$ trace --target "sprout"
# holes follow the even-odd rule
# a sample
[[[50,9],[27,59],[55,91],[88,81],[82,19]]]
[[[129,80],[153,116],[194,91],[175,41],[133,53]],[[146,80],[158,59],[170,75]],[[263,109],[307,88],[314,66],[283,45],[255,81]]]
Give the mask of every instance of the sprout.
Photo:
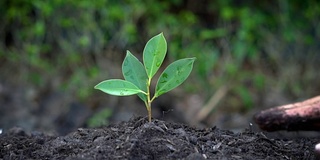
[[[163,33],[160,33],[149,40],[146,45],[143,52],[143,64],[128,50],[124,60],[122,64],[122,69],[123,75],[125,80],[117,79],[112,79],[103,81],[96,85],[94,88],[102,91],[108,94],[118,96],[126,96],[133,95],[137,94],[140,98],[145,103],[148,113],[148,119],[151,123],[151,104],[156,98],[165,93],[166,93],[175,88],[184,82],[190,74],[192,70],[195,58],[186,58],[178,60],[169,65],[162,73],[159,78],[156,85],[155,89],[155,93],[152,97],[150,94],[150,87],[152,78],[156,74],[165,58],[167,50],[167,44]]]

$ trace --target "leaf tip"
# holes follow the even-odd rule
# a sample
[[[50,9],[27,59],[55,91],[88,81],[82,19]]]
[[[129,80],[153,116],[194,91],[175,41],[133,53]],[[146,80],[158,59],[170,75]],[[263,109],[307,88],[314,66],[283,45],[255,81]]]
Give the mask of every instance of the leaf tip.
[[[162,37],[164,40],[166,44],[166,42],[165,37],[163,32],[159,33],[158,36]]]

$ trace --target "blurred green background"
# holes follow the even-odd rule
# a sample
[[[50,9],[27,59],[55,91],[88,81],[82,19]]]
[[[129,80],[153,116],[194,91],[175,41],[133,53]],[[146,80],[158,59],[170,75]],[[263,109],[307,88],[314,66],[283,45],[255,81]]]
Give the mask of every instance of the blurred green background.
[[[319,95],[320,91],[319,75],[320,59],[320,2],[316,0],[303,1],[297,0],[260,1],[204,0],[174,0],[170,1],[156,0],[97,0],[93,1],[85,0],[72,1],[58,0],[2,0],[0,4],[0,122],[0,128],[19,126],[32,130],[54,131],[60,134],[65,134],[78,127],[95,127],[115,121],[126,120],[135,115],[147,116],[143,103],[136,96],[124,97],[113,97],[93,89],[96,84],[103,80],[113,78],[122,78],[121,65],[127,49],[138,57],[142,57],[143,47],[149,39],[160,32],[164,32],[168,45],[168,51],[164,67],[179,58],[196,57],[194,69],[189,79],[181,86],[168,94],[158,98],[153,106],[153,117],[196,125],[216,126],[227,129],[244,128],[251,120],[252,115],[259,110],[297,101]]]

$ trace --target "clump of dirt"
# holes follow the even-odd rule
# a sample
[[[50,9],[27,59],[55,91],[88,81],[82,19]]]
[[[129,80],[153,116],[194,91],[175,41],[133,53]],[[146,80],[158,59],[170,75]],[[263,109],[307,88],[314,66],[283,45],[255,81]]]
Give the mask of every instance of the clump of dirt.
[[[28,133],[18,128],[13,129],[0,135],[0,159],[137,159],[141,160],[148,159],[188,159],[192,160],[211,159],[315,159],[313,152],[314,146],[318,141],[313,138],[287,139],[273,139],[266,137],[263,133],[246,130],[240,133],[235,133],[225,130],[221,130],[217,128],[197,129],[189,126],[157,120],[149,123],[146,118],[136,117],[127,122],[123,122],[100,128],[89,129],[81,128],[65,136],[54,136],[36,132]]]

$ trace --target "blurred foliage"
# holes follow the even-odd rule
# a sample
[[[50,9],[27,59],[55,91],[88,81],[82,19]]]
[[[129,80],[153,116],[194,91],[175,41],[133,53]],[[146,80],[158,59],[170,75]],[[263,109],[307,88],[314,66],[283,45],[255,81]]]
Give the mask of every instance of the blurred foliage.
[[[88,119],[87,123],[88,127],[100,127],[98,126],[108,125],[109,123],[108,119],[112,116],[112,110],[111,112],[110,108],[103,108],[103,109],[96,113],[95,115]]]
[[[320,2],[315,0],[305,1],[294,0],[272,1],[238,1],[230,0],[204,1],[190,0],[186,1],[178,0],[168,1],[150,0],[146,1],[138,0],[102,0],[90,1],[86,0],[72,1],[54,0],[50,1],[36,0],[2,0],[0,4],[0,62],[0,66],[13,65],[16,73],[39,87],[50,85],[54,87],[59,87],[80,98],[85,99],[92,95],[94,84],[112,74],[119,75],[111,67],[122,61],[126,49],[135,50],[134,53],[142,53],[141,49],[151,36],[163,32],[168,40],[168,52],[167,62],[184,57],[197,57],[192,78],[184,85],[187,91],[201,94],[208,99],[214,94],[216,89],[223,85],[229,86],[230,97],[239,99],[223,105],[234,105],[246,109],[253,107],[257,100],[257,96],[269,91],[268,88],[275,88],[294,97],[305,97],[318,94],[320,89],[318,69],[320,62],[320,56],[317,52],[320,48],[319,40],[320,32],[319,24],[320,10]]]

